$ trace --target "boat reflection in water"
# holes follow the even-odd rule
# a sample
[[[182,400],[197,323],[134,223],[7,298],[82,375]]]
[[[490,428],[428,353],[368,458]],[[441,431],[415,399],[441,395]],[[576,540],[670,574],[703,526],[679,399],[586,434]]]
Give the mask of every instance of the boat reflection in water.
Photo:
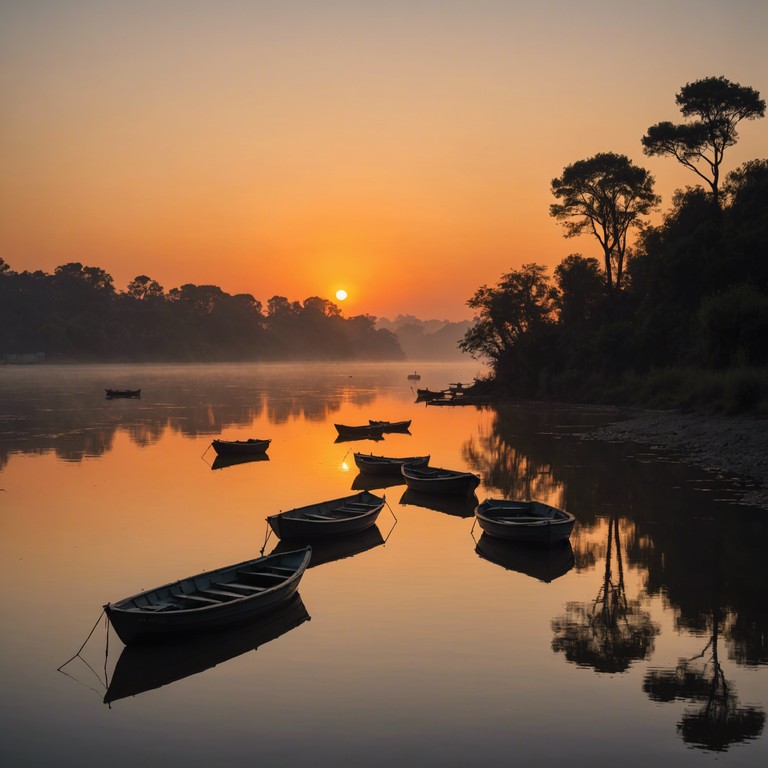
[[[225,456],[217,455],[211,465],[211,470],[217,470],[229,467],[258,462],[265,462],[270,460],[269,455],[265,453],[239,456]]]
[[[545,547],[505,540],[483,533],[476,542],[476,552],[480,557],[506,569],[527,575],[543,582],[549,583],[569,572],[575,566],[575,558],[570,541],[566,540],[551,547]]]
[[[351,486],[352,490],[368,490],[368,491],[387,488],[406,484],[402,475],[393,476],[381,475],[373,475],[369,473],[360,472],[354,479]]]
[[[386,542],[378,527],[375,525],[360,532],[326,540],[312,540],[312,552],[308,568],[312,568],[327,563],[351,557],[382,545]],[[281,541],[275,547],[270,554],[277,554],[289,551],[297,545],[295,541],[286,543]]]
[[[187,638],[152,644],[126,646],[118,659],[104,698],[104,704],[161,687],[204,671],[259,647],[287,633],[311,618],[298,594],[285,606],[259,619],[225,629],[208,632]]]
[[[411,505],[429,509],[453,516],[468,518],[474,515],[478,500],[477,495],[464,496],[440,494],[433,494],[420,491],[415,491],[409,488],[403,494],[399,503],[403,505]]]

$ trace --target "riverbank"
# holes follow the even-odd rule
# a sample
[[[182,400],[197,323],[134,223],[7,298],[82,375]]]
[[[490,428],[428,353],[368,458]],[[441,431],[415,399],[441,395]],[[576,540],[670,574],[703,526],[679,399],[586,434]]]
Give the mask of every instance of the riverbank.
[[[639,411],[627,419],[610,424],[584,435],[584,439],[641,443],[661,451],[672,452],[685,461],[710,471],[737,479],[744,503],[768,510],[768,418],[730,417],[699,414],[685,414],[673,411]]]

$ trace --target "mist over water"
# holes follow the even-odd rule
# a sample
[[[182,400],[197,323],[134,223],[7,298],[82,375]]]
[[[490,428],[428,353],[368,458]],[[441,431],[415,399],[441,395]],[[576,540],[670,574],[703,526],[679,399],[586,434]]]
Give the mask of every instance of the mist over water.
[[[768,523],[764,513],[739,505],[729,483],[642,448],[582,441],[579,434],[614,417],[612,410],[511,404],[494,408],[434,408],[415,402],[414,384],[405,377],[418,367],[421,386],[437,389],[478,374],[477,364],[349,363],[335,365],[45,366],[0,368],[0,558],[3,616],[0,757],[5,765],[210,764],[433,764],[607,765],[676,764],[759,765],[768,757],[764,725],[768,696],[768,612],[762,589],[768,578],[763,549]],[[78,660],[56,671],[85,641],[104,603],[189,575],[258,556],[267,535],[267,514],[344,495],[364,486],[387,498],[388,507],[365,535],[319,547],[300,585],[298,600],[263,622],[157,649],[126,649],[101,620]],[[505,546],[473,528],[473,499],[419,498],[394,481],[375,488],[355,467],[353,451],[396,456],[431,454],[433,465],[475,471],[482,478],[476,497],[534,498],[568,510],[578,522],[568,546],[545,550]],[[383,440],[336,443],[334,424],[363,424],[370,420],[412,420],[410,434],[386,434]],[[215,439],[271,438],[266,460],[216,464],[210,442]],[[141,399],[106,400],[106,388],[142,388]],[[272,537],[265,552],[286,546]]]

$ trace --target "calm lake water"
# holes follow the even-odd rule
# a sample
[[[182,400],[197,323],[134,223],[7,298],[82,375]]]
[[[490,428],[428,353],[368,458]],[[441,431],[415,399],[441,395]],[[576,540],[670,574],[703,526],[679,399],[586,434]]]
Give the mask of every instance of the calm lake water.
[[[348,364],[336,365],[0,367],[0,562],[2,590],[0,760],[4,766],[187,765],[439,766],[768,765],[765,719],[768,705],[767,513],[737,504],[728,482],[635,446],[583,441],[578,435],[614,416],[608,409],[510,405],[496,409],[428,407],[417,403],[406,375],[414,364]],[[57,671],[82,645],[106,603],[182,577],[257,556],[265,543],[267,514],[369,488],[354,468],[353,450],[390,455],[432,454],[432,465],[472,470],[482,477],[477,497],[535,498],[570,510],[578,520],[570,546],[549,551],[503,547],[473,529],[473,499],[448,503],[406,494],[404,484],[380,489],[389,503],[373,532],[321,549],[300,584],[300,599],[263,621],[188,643],[129,654],[101,618],[79,657]],[[209,442],[215,438],[272,438],[267,460],[218,468]],[[337,443],[334,423],[363,424],[369,419],[413,419],[411,434],[390,434],[383,441]],[[478,373],[477,364],[419,366],[422,386],[440,388]],[[143,388],[140,400],[105,400],[103,387]]]

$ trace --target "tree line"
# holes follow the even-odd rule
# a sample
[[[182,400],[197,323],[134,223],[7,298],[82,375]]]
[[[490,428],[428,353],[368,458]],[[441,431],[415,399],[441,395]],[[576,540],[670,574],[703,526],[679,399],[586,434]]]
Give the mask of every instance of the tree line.
[[[702,391],[718,379],[736,390],[724,407],[734,410],[753,408],[760,400],[768,403],[768,257],[768,159],[755,159],[724,175],[722,164],[728,149],[737,142],[739,122],[764,117],[766,104],[757,91],[719,76],[687,83],[675,97],[684,119],[682,123],[662,122],[650,127],[640,141],[645,155],[670,157],[694,173],[700,183],[676,191],[670,208],[657,226],[648,225],[646,217],[660,205],[651,174],[624,155],[607,152],[570,164],[551,183],[551,215],[562,224],[565,238],[588,234],[599,244],[601,259],[573,253],[558,264],[550,278],[544,265],[530,263],[504,274],[495,286],[481,286],[467,303],[475,312],[475,321],[459,345],[464,351],[489,360],[499,389],[518,396],[552,396],[564,399],[636,401],[695,407],[697,399],[715,401],[723,393]]]
[[[58,266],[51,275],[41,271],[16,273],[0,258],[0,353],[44,352],[47,360],[84,361],[251,361],[260,360],[403,359],[403,353],[394,334],[375,328],[375,318],[366,314],[345,318],[336,303],[315,296],[300,302],[276,295],[265,306],[248,293],[231,295],[214,285],[185,284],[166,292],[158,282],[143,274],[134,278],[124,291],[116,291],[112,277],[102,269],[73,262]]]

